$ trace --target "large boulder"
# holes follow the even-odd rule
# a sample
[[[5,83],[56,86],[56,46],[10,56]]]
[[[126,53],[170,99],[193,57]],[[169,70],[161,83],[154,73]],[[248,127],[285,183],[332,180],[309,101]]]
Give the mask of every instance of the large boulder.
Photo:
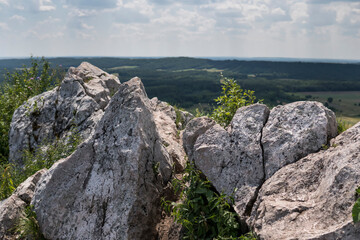
[[[294,162],[311,153],[318,151],[322,146],[327,144],[329,140],[337,135],[337,124],[335,114],[320,103],[307,101],[296,102],[285,105],[281,105],[276,107],[271,110],[268,120],[263,130],[263,135],[262,142],[264,151],[266,179],[272,176],[277,170],[286,165]]]
[[[353,240],[360,239],[360,225],[352,222],[351,211],[356,199],[355,190],[360,184],[360,122],[358,124],[342,134],[332,141],[332,146],[327,150],[311,154],[297,162],[283,167],[265,182],[260,191],[259,196],[252,211],[251,217],[248,222],[260,239],[334,239]]]
[[[255,200],[258,189],[264,181],[264,174],[262,150],[260,142],[262,129],[268,117],[269,109],[264,105],[260,104],[256,104],[238,109],[228,129],[226,130],[217,124],[213,126],[213,122],[203,118],[191,121],[183,134],[186,140],[184,140],[185,147],[191,155],[196,165],[212,183],[218,192],[223,192],[228,195],[234,194],[235,202],[235,210],[240,216],[247,215],[248,209]],[[192,151],[190,144],[196,141]]]
[[[89,138],[68,158],[58,161],[41,179],[37,187],[32,203],[34,205],[40,227],[45,237],[49,239],[153,239],[156,234],[156,225],[160,220],[161,215],[160,198],[164,193],[164,189],[172,174],[172,160],[158,132],[153,111],[154,106],[147,97],[143,85],[138,77],[122,84],[109,103],[101,120],[97,126],[94,134]]]
[[[26,181],[19,185],[12,195],[8,198],[4,200],[0,201],[0,239],[15,239],[14,233],[12,231],[17,224],[20,218],[24,216],[25,207],[29,205],[34,193],[35,187],[40,178],[47,170],[40,170],[33,175],[29,177]]]
[[[16,110],[13,116],[9,137],[10,161],[22,165],[23,163],[22,156],[24,150],[34,151],[38,146],[52,141],[57,138],[65,138],[72,133],[72,127],[76,125],[76,131],[78,131],[84,140],[93,133],[95,126],[101,118],[103,111],[110,100],[112,94],[116,92],[120,84],[118,78],[105,72],[89,63],[84,62],[77,68],[70,67],[60,86],[32,98]]]
[[[336,135],[337,127],[334,113],[318,102],[297,102],[276,107],[270,111],[265,105],[256,104],[238,109],[232,120],[231,124],[225,129],[208,118],[196,118],[189,122],[183,134],[183,143],[190,160],[194,161],[196,165],[212,183],[218,192],[223,192],[230,195],[234,192],[235,202],[234,208],[242,220],[246,220],[250,214],[260,188],[264,181],[282,167],[320,149],[322,145],[327,144],[331,137]]]

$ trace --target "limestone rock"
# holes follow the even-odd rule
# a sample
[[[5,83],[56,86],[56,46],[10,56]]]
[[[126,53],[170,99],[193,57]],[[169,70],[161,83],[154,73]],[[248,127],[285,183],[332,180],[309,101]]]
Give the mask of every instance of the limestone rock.
[[[93,133],[95,126],[103,114],[103,111],[110,100],[112,94],[116,92],[120,84],[119,80],[115,76],[111,75],[88,63],[84,62],[77,68],[70,67],[60,86],[52,90],[39,95],[32,98],[16,110],[13,116],[9,137],[10,161],[22,165],[22,154],[25,149],[32,151],[45,142],[50,142],[59,137],[63,138],[71,134],[71,126],[76,125],[79,132],[84,140]]]
[[[337,125],[335,115],[332,111],[323,106],[321,103],[307,101],[305,102],[296,102],[281,106],[278,106],[271,110],[268,120],[263,130],[263,135],[262,142],[264,150],[265,162],[266,179],[272,176],[277,170],[286,165],[294,162],[311,153],[318,151],[322,145],[327,144],[329,140],[337,135]]]
[[[223,192],[228,195],[235,194],[235,210],[241,217],[249,214],[249,209],[254,201],[259,187],[264,182],[264,175],[262,151],[261,144],[261,132],[269,113],[269,109],[265,105],[259,104],[255,104],[250,106],[239,108],[232,120],[228,129],[226,130],[217,124],[198,137],[194,146],[193,158],[196,165],[212,183],[218,192]],[[194,120],[189,123],[189,126],[196,125],[209,126],[207,119],[203,118],[204,119]],[[195,127],[193,133],[206,129],[204,128]],[[188,134],[190,139],[198,134]],[[192,140],[186,142],[192,143]]]
[[[177,128],[176,123],[176,113],[174,107],[165,102],[160,101],[156,98],[152,98],[151,101],[153,108],[154,119],[163,145],[166,149],[175,165],[176,172],[182,172],[186,164],[186,155],[184,150],[182,146],[182,140],[180,137],[180,129]],[[187,114],[184,112],[184,116]],[[186,120],[184,118],[184,123]]]
[[[35,207],[40,227],[45,237],[49,239],[152,239],[156,234],[156,225],[160,220],[161,215],[160,198],[172,173],[172,161],[163,144],[154,121],[153,106],[147,97],[143,86],[139,78],[135,78],[120,85],[119,90],[113,97],[96,129],[95,134],[89,138],[69,157],[59,161],[43,176],[38,185],[32,202]]]
[[[28,178],[26,181],[19,185],[12,195],[8,198],[0,202],[0,239],[14,239],[14,235],[9,231],[14,228],[17,223],[19,218],[23,216],[25,208],[30,202],[36,185],[40,178],[47,170],[41,170],[36,173]]]
[[[189,122],[184,131],[182,135],[183,146],[187,154],[190,161],[194,160],[193,159],[194,146],[196,141],[198,137],[205,133],[205,132],[216,124],[215,121],[207,117],[198,117],[200,118],[195,118],[190,121]]]
[[[360,225],[352,223],[351,211],[356,199],[355,190],[360,184],[360,143],[359,139],[360,123],[332,140],[333,146],[327,150],[311,154],[296,162],[282,168],[266,181],[262,187],[248,223],[252,226],[261,239],[336,239],[353,240],[360,239]]]
[[[158,233],[156,239],[159,240],[181,240],[183,237],[183,229],[182,225],[175,222],[173,217],[165,215],[166,216],[163,216],[161,221],[156,227]]]

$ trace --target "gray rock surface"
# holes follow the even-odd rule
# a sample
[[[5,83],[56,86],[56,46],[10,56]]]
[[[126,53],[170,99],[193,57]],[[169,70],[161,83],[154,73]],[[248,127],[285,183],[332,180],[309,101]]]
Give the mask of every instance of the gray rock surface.
[[[263,130],[263,135],[262,142],[264,150],[265,162],[266,179],[272,176],[277,170],[286,165],[294,162],[311,153],[318,151],[322,146],[327,144],[329,140],[337,135],[337,126],[335,114],[320,103],[307,101],[308,102],[296,102],[285,105],[281,105],[276,107],[271,110],[268,120]]]
[[[118,78],[103,71],[88,63],[84,62],[77,68],[70,67],[60,86],[52,90],[39,95],[32,98],[16,110],[13,116],[9,137],[10,161],[22,165],[22,154],[25,149],[32,151],[45,142],[50,142],[57,138],[66,138],[71,132],[72,125],[76,125],[79,132],[84,140],[92,134],[95,126],[103,114],[103,111],[110,100],[112,94],[116,92],[120,84]]]
[[[171,158],[163,145],[154,120],[153,105],[147,97],[143,85],[138,77],[120,85],[119,91],[114,95],[97,127],[93,136],[89,138],[69,157],[59,161],[43,176],[38,185],[32,203],[35,207],[40,227],[45,237],[49,239],[152,239],[156,234],[156,225],[160,220],[161,215],[160,198],[164,191],[164,187],[170,179],[172,172],[172,163]]]
[[[205,133],[205,132],[216,124],[217,123],[213,120],[207,117],[198,117],[200,118],[195,118],[190,121],[183,132],[182,136],[183,146],[187,154],[189,160],[191,161],[193,160],[194,146],[198,137]]]
[[[157,127],[163,145],[166,149],[175,165],[174,165],[176,172],[182,172],[186,164],[186,155],[184,150],[182,146],[182,138],[180,138],[180,129],[177,128],[176,124],[177,118],[175,110],[172,106],[165,102],[160,101],[156,98],[152,98],[151,101],[153,108],[153,112],[155,123]],[[180,121],[185,124],[191,114],[183,111],[183,116],[184,118]]]
[[[262,151],[260,142],[261,138],[261,132],[269,113],[269,109],[265,105],[259,104],[249,106],[238,109],[228,129],[226,130],[217,124],[208,129],[206,132],[198,137],[194,145],[193,156],[196,165],[212,183],[218,192],[223,192],[228,195],[235,193],[235,209],[239,216],[243,216],[248,214],[249,209],[254,201],[259,187],[264,182],[264,175]],[[183,136],[188,136],[187,144],[190,145],[194,138],[189,136],[195,136],[200,132],[206,129],[212,123],[205,118],[197,120],[192,120],[188,126],[198,126],[189,131],[194,134],[189,134],[185,131]]]
[[[334,239],[351,240],[360,239],[360,225],[352,223],[351,211],[356,199],[355,190],[360,184],[360,122],[357,125],[340,135],[332,141],[332,146],[327,150],[311,154],[297,162],[283,167],[263,184],[248,223],[252,226],[261,239],[323,239],[330,240]]]
[[[0,239],[15,239],[15,236],[9,231],[14,228],[18,222],[19,218],[23,216],[24,212],[26,206],[29,205],[34,193],[35,187],[40,178],[40,177],[47,171],[43,169],[28,178],[26,181],[19,185],[12,195],[8,198],[0,201]]]

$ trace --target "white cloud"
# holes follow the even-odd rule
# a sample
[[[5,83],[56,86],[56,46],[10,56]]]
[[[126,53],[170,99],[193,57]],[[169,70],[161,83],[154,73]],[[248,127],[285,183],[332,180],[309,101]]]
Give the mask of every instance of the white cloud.
[[[56,8],[53,4],[52,6],[52,1],[50,0],[39,0],[39,10],[42,11],[52,11],[56,9]]]
[[[58,18],[54,18],[50,16],[50,17],[38,22],[28,30],[25,34],[26,37],[34,37],[40,40],[48,39],[52,39],[63,38],[65,35],[66,31],[66,27],[62,24],[61,25],[61,20]]]
[[[94,40],[94,36],[88,33],[82,32],[83,31],[80,31],[76,32],[76,37],[81,39],[88,40]]]
[[[286,14],[284,10],[280,8],[276,8],[271,10],[271,14],[276,15],[285,15]]]
[[[65,42],[73,47],[66,48],[75,55],[81,55],[77,49],[97,51],[99,45],[109,50],[110,54],[119,55],[126,54],[117,49],[123,49],[129,55],[135,55],[131,51],[136,51],[136,55],[151,54],[172,55],[176,54],[209,55],[267,56],[286,55],[295,57],[300,55],[304,56],[308,53],[325,57],[326,47],[342,50],[353,55],[360,55],[360,50],[351,52],[350,48],[357,49],[360,43],[360,1],[346,0],[231,0],[104,0],[0,0],[1,13],[0,20],[1,24],[0,31],[7,29],[6,39],[16,38],[17,46],[21,45],[21,41],[26,42],[30,50],[33,45],[42,48],[37,42],[46,39],[50,43],[54,42],[61,43]],[[132,47],[119,48],[119,41],[127,43]],[[31,45],[26,37],[32,37]],[[13,51],[18,51],[14,43]],[[321,48],[318,52],[314,46]],[[112,36],[106,39],[102,36]],[[312,49],[307,53],[306,48]],[[28,35],[21,33],[28,31]],[[344,46],[345,41],[349,46]],[[87,44],[85,49],[83,42]],[[9,56],[11,51],[7,50]]]
[[[84,23],[81,23],[81,25],[84,29],[89,30],[94,29],[94,26],[91,26]]]
[[[29,32],[28,30],[27,36],[32,36],[40,40],[45,40],[62,38],[64,35],[64,33],[60,31],[59,32],[47,33],[42,33],[34,30],[30,30]]]
[[[12,15],[14,16],[10,17],[10,21],[11,20],[22,22],[26,20],[25,17],[18,15]]]
[[[0,4],[3,4],[8,6],[9,4],[7,0],[0,0]]]
[[[23,5],[22,5],[14,5],[14,8],[21,11],[26,9],[25,8]]]
[[[294,4],[290,7],[290,12],[291,18],[295,21],[300,21],[303,23],[305,23],[306,19],[309,17],[308,12],[308,5],[304,2],[298,2]]]
[[[2,22],[0,22],[0,29],[8,31],[9,30],[10,30],[7,24]]]
[[[69,11],[68,15],[72,17],[85,17],[94,16],[99,14],[99,12],[95,10],[81,9],[73,8]]]

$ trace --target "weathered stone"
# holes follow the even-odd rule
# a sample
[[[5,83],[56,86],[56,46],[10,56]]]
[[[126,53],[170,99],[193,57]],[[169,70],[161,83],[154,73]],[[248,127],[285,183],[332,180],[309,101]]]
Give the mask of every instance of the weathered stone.
[[[23,201],[28,204],[30,204],[32,198],[35,190],[36,185],[40,179],[42,175],[48,171],[45,169],[41,169],[43,170],[40,170],[28,178],[22,183],[17,187],[13,194],[14,195],[18,197]]]
[[[15,239],[15,237],[11,230],[15,227],[21,217],[23,217],[25,208],[30,202],[36,185],[40,178],[40,177],[47,171],[43,169],[31,176],[25,181],[19,185],[12,195],[8,198],[0,202],[0,239]]]
[[[182,225],[175,222],[173,217],[171,216],[163,215],[160,223],[156,226],[157,232],[158,233],[156,239],[159,240],[181,240],[183,235],[183,229]]]
[[[308,102],[296,102],[281,106],[278,106],[271,110],[268,120],[263,130],[263,135],[262,142],[264,151],[266,179],[272,176],[277,170],[286,165],[294,162],[311,153],[318,151],[323,145],[327,144],[329,140],[337,135],[337,126],[335,114],[320,103],[307,101]]]
[[[119,80],[115,76],[111,75],[88,63],[84,62],[77,68],[70,67],[60,86],[52,90],[39,95],[32,98],[16,110],[13,116],[9,137],[10,161],[18,163],[22,166],[22,154],[25,149],[32,151],[45,142],[50,142],[59,137],[64,138],[71,134],[71,129],[74,124],[84,140],[93,133],[95,126],[103,114],[104,109],[110,100],[111,94],[117,91],[120,84]]]
[[[160,220],[161,215],[160,198],[172,173],[172,161],[163,145],[154,121],[153,106],[147,97],[143,85],[138,77],[120,85],[119,90],[113,97],[96,129],[96,133],[85,142],[68,158],[58,161],[42,178],[38,185],[32,202],[35,207],[40,227],[45,237],[51,239],[152,239],[156,234],[156,225]]]
[[[182,146],[182,140],[180,137],[180,131],[176,125],[176,113],[174,107],[165,102],[160,101],[156,98],[152,98],[151,101],[153,108],[154,119],[163,145],[166,149],[175,165],[176,172],[182,172],[186,164],[186,155],[184,150]]]
[[[196,165],[212,183],[218,192],[223,192],[228,195],[234,194],[235,204],[235,211],[242,217],[250,214],[249,210],[255,199],[259,187],[264,182],[264,175],[262,149],[260,144],[261,138],[261,132],[269,113],[269,109],[265,105],[259,104],[249,106],[238,109],[228,129],[226,130],[217,124],[198,137],[194,146],[193,158]],[[206,118],[191,121],[187,126],[198,126],[205,121],[208,122]],[[194,127],[195,131],[188,131],[194,133],[200,128]],[[188,136],[195,136],[198,134],[189,134]],[[191,144],[192,140],[187,141]],[[207,126],[210,124],[202,124]]]
[[[205,133],[205,132],[216,124],[215,121],[207,117],[198,117],[200,118],[195,118],[190,121],[189,122],[183,132],[182,136],[183,146],[188,156],[188,158],[191,162],[193,159],[194,146],[198,137]]]
[[[355,190],[360,184],[360,143],[359,139],[360,129],[360,122],[357,125],[337,137],[333,142],[333,146],[327,150],[311,154],[296,162],[282,168],[266,181],[259,192],[259,196],[252,211],[251,217],[248,222],[261,239],[340,239],[353,240],[360,239],[360,224],[352,224],[352,207],[355,202]]]

